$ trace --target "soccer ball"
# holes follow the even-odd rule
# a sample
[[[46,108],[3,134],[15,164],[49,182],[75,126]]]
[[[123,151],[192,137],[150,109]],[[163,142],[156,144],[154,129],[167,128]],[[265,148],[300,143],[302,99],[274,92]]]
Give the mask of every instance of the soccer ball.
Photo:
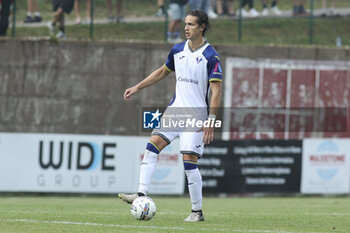
[[[156,212],[156,206],[154,201],[149,197],[143,196],[139,196],[141,197],[136,198],[131,205],[131,214],[138,220],[149,220],[153,218]]]

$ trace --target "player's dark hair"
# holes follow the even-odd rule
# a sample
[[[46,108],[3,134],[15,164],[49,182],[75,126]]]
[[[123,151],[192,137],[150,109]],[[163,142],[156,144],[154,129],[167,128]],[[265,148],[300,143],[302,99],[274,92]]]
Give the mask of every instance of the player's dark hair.
[[[197,22],[199,26],[203,26],[201,25],[205,24],[204,31],[203,29],[202,35],[204,36],[207,31],[208,30],[210,29],[210,25],[208,16],[205,11],[199,10],[192,10],[194,11],[190,11],[187,15],[189,15],[197,17]]]

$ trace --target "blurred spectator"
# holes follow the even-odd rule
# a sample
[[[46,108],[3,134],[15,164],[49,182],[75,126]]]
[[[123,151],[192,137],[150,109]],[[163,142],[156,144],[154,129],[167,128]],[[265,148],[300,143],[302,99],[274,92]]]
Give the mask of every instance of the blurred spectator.
[[[164,0],[157,0],[158,10],[156,14],[157,17],[161,17],[165,16]]]
[[[76,16],[75,24],[80,24],[81,22],[81,18],[79,6],[79,1],[81,0],[75,0],[74,5],[75,12]],[[91,0],[86,0],[87,4],[86,11],[86,21],[84,22],[89,23],[91,22],[91,16],[90,18],[91,12]]]
[[[208,17],[212,19],[215,19],[219,16],[214,12],[215,6],[214,6],[215,4],[215,0],[210,0],[210,3],[208,11]]]
[[[116,10],[117,16],[115,19],[112,12],[113,12],[112,7],[113,9],[111,0],[106,0],[107,5],[108,19],[110,23],[115,23],[113,22],[121,23],[125,23],[124,19],[122,15],[122,8],[123,0],[116,0]]]
[[[190,8],[190,10],[202,10],[208,14],[209,12],[209,6],[210,0],[189,0]]]
[[[306,16],[310,14],[305,10],[304,6],[306,1],[307,0],[294,0],[293,3],[293,15],[296,16]]]
[[[268,10],[267,3],[269,1],[265,0],[262,0],[263,9],[261,13],[262,16],[266,16],[270,14],[275,15],[281,15],[281,11],[279,10],[277,6],[278,0],[272,0],[271,5],[270,11]]]
[[[229,16],[234,16],[235,14],[234,10],[233,5],[234,0],[218,0],[216,1],[217,9],[217,13],[220,17],[221,16],[226,12],[228,15]]]
[[[174,43],[178,43],[182,42],[181,35],[181,23],[183,19],[186,15],[186,11],[188,0],[170,0],[169,7],[169,14],[171,18],[171,20],[168,27],[167,38],[167,42]]]
[[[253,0],[242,0],[242,17],[249,17],[254,18],[260,16],[260,13],[255,10],[254,8],[254,4]],[[247,4],[249,8],[249,11],[247,11],[246,12],[245,7]]]
[[[11,4],[13,4],[14,0],[0,0],[0,36],[6,36],[7,31],[9,23],[9,19],[10,15]]]
[[[41,22],[42,20],[42,18],[39,11],[38,10],[37,1],[35,0],[28,0],[27,3],[28,7],[28,11],[26,16],[24,20],[24,23],[32,23]]]
[[[66,38],[65,30],[64,23],[65,25],[64,13],[68,13],[68,14],[72,11],[74,4],[74,0],[53,0],[53,4],[54,16],[53,21],[49,21],[47,24],[48,28],[49,28],[49,32],[51,36],[54,36],[55,32],[55,27],[58,22],[59,26],[59,31],[56,37],[60,39],[65,38]]]
[[[321,15],[322,17],[326,17],[327,15],[332,16],[336,16],[337,14],[335,10],[336,0],[332,0],[331,3],[330,8],[327,9],[327,0],[322,0],[322,11]]]

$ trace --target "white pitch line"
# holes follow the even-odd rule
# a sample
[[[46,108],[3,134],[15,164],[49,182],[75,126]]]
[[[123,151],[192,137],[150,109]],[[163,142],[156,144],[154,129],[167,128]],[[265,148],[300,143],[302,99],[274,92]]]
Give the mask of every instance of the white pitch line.
[[[187,229],[183,227],[169,227],[147,226],[142,226],[128,225],[108,224],[96,223],[84,222],[80,222],[58,221],[43,221],[31,219],[0,219],[0,221],[13,222],[35,223],[54,224],[76,225],[91,226],[115,227],[124,228],[131,228],[152,229],[162,229],[166,230],[170,229],[177,230],[181,230],[188,231],[193,230],[193,228],[189,228]],[[208,230],[212,231],[225,232],[239,232],[260,233],[302,233],[300,232],[281,231],[265,230],[258,230],[236,229],[216,229],[201,228],[199,229],[194,229],[197,231],[208,231]],[[306,232],[309,233],[319,233],[317,232]]]
[[[125,212],[116,212],[118,211],[110,212],[95,211],[85,212],[84,213],[77,211],[69,211],[69,213],[74,214],[86,214],[105,215],[125,215]],[[0,213],[23,213],[40,214],[55,213],[59,213],[58,211],[42,211],[38,210],[34,211],[28,210],[20,210],[2,211],[0,209]],[[189,213],[187,212],[157,212],[156,216],[157,215],[186,215]],[[217,215],[221,214],[223,213],[217,213]],[[62,211],[59,212],[61,213]]]
[[[139,226],[127,225],[109,224],[95,223],[83,222],[79,222],[59,221],[44,221],[29,219],[1,219],[4,221],[11,222],[15,222],[34,223],[41,223],[56,224],[75,225],[94,226],[120,227],[123,228],[137,228],[160,229],[168,229],[181,230],[185,230],[185,228],[179,227],[167,227],[147,226]]]
[[[286,214],[290,215],[292,213],[288,212],[230,212],[231,215],[281,215]],[[346,216],[350,215],[350,213],[332,212],[326,213],[322,212],[314,212],[306,213],[308,212],[304,213],[297,213],[300,215],[304,215],[325,216]],[[0,213],[29,213],[40,214],[55,213],[59,213],[56,211],[38,211],[22,210],[18,210],[4,211],[0,210]],[[99,211],[89,211],[91,212],[85,212],[84,214],[108,215],[125,215],[125,213],[124,212],[120,212],[114,211],[116,212],[106,211],[107,212]],[[179,212],[161,211],[157,211],[156,215],[186,215],[189,213],[185,212]],[[220,212],[207,212],[204,214],[212,216],[222,215],[224,213]],[[78,211],[71,212],[73,211],[69,211],[69,213],[79,214],[83,213]]]

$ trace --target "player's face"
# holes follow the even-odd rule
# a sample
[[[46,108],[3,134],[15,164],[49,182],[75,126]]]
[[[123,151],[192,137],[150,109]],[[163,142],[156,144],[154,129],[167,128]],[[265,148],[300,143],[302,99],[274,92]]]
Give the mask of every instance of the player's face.
[[[202,37],[202,32],[204,28],[203,24],[201,28],[197,22],[197,17],[190,15],[188,15],[185,20],[185,32],[186,38],[190,40],[194,40]]]

